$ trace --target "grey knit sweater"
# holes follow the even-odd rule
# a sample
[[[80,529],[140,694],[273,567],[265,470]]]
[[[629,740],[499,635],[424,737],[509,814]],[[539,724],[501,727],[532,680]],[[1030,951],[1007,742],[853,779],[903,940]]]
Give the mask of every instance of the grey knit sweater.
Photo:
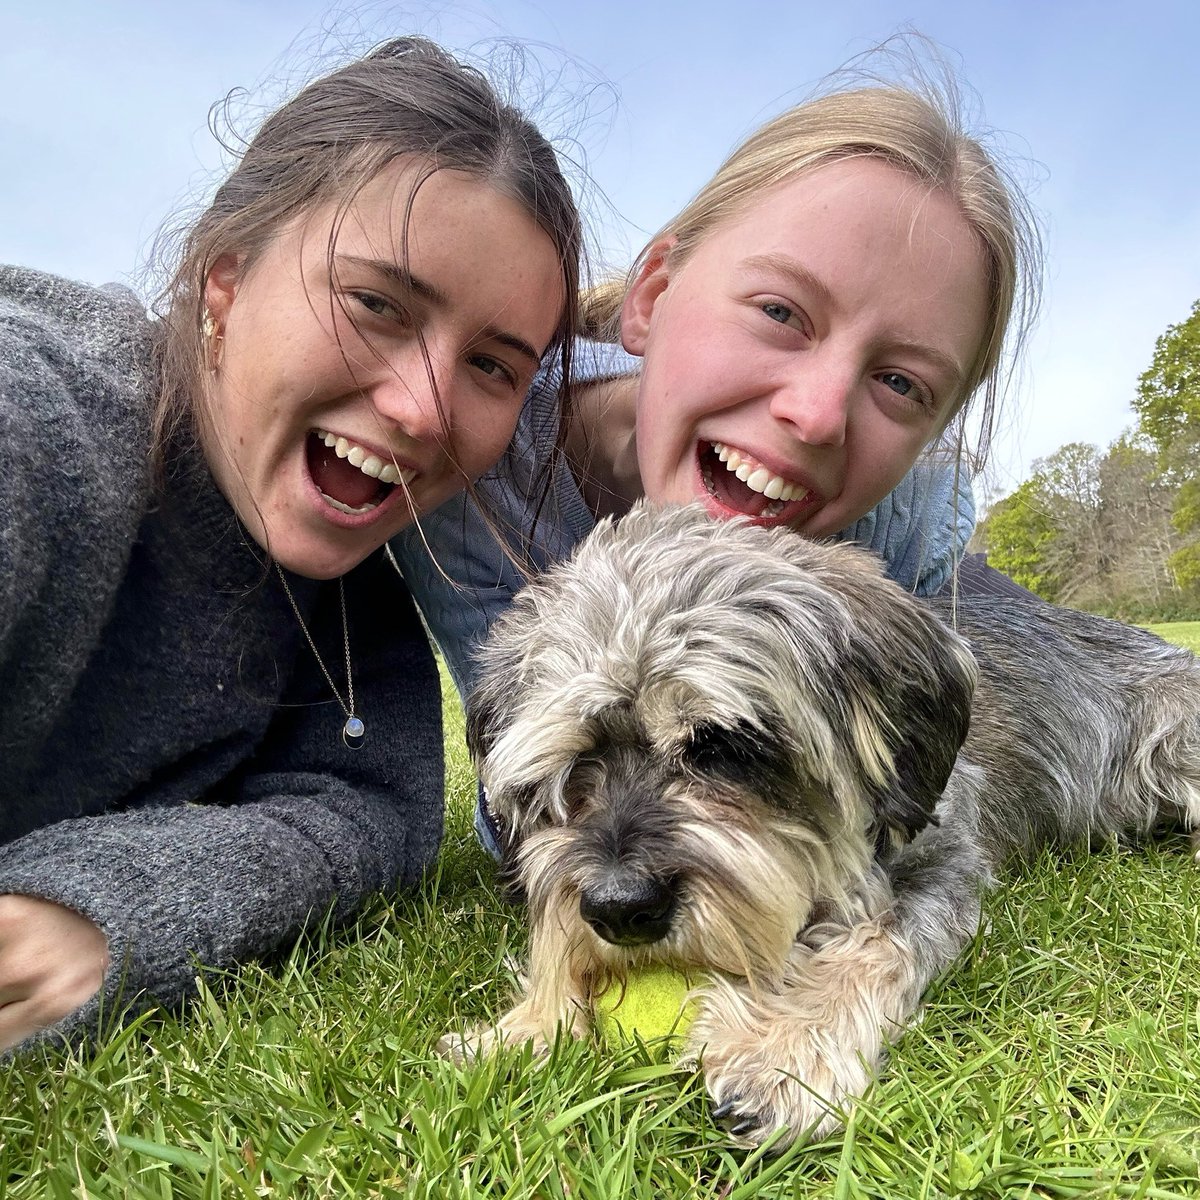
[[[147,464],[153,325],[130,292],[98,289],[22,269],[0,267],[0,892],[45,897],[96,921],[108,937],[111,963],[101,997],[51,1031],[64,1038],[93,1025],[99,1004],[175,1002],[192,989],[196,962],[220,968],[270,952],[333,903],[343,918],[371,891],[412,882],[435,855],[441,835],[443,771],[440,696],[435,665],[412,606],[394,571],[378,553],[345,578],[358,712],[368,725],[365,745],[353,753],[340,742],[342,716],[275,576],[240,526],[195,450],[176,450],[165,489],[152,489]],[[337,586],[291,578],[292,588],[318,647],[344,695],[344,654]]]

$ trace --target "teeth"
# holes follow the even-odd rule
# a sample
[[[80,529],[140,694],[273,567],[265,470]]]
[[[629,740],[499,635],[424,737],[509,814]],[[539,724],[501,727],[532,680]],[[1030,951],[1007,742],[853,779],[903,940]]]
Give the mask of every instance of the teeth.
[[[329,505],[342,512],[349,515],[361,515],[371,511],[379,506],[375,503],[369,502],[362,506],[356,508],[348,505],[322,492],[321,493],[322,497]]]
[[[781,504],[807,495],[809,490],[799,484],[790,482],[772,473],[766,468],[732,448],[720,443],[710,443],[718,458],[726,467],[751,489]]]
[[[408,468],[398,468],[394,463],[388,462],[341,437],[330,432],[318,429],[314,434],[328,447],[334,449],[338,457],[346,460],[365,474],[386,484],[409,483],[417,476],[417,470]],[[358,509],[352,509],[326,496],[332,505],[347,513],[358,514],[376,506],[371,505]]]

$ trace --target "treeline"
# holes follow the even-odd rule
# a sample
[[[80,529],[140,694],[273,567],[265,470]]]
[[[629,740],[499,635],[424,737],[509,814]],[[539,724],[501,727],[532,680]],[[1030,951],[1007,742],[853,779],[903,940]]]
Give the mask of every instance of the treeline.
[[[1200,619],[1200,304],[1198,300],[1186,321],[1169,328],[1157,341],[1152,364],[1140,378],[1133,405],[1137,424],[1105,450],[1083,443],[1070,443],[1034,465],[1033,475],[1012,493],[992,505],[975,534],[971,548],[985,551],[991,564],[1050,601],[1135,621]]]

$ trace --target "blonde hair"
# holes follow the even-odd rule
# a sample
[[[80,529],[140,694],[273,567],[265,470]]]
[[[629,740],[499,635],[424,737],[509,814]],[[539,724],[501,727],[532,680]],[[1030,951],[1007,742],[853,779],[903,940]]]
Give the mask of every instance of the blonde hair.
[[[951,196],[980,241],[987,267],[988,312],[980,349],[968,369],[958,402],[942,427],[963,416],[976,393],[981,407],[977,455],[985,458],[1004,377],[1003,363],[1016,358],[1032,323],[1040,290],[1041,239],[1027,200],[981,143],[961,130],[956,95],[931,88],[928,95],[904,85],[876,85],[829,93],[795,106],[761,127],[734,150],[711,180],[679,214],[655,233],[624,278],[603,283],[582,294],[584,329],[601,340],[618,340],[620,311],[629,287],[654,247],[671,237],[670,262],[682,263],[715,228],[746,208],[767,190],[827,164],[859,157],[879,159],[906,172],[922,184]]]

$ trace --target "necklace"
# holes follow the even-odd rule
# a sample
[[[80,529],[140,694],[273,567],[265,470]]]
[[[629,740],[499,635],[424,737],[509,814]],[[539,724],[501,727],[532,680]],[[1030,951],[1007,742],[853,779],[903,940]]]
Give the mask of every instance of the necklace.
[[[342,732],[342,739],[347,748],[354,750],[361,748],[365,737],[365,723],[354,713],[354,692],[351,665],[349,636],[343,580],[339,578],[338,582],[345,655],[347,686],[347,699],[344,700],[318,650],[314,640],[305,622],[281,567],[276,563],[276,570],[293,611],[318,664],[346,717]]]

